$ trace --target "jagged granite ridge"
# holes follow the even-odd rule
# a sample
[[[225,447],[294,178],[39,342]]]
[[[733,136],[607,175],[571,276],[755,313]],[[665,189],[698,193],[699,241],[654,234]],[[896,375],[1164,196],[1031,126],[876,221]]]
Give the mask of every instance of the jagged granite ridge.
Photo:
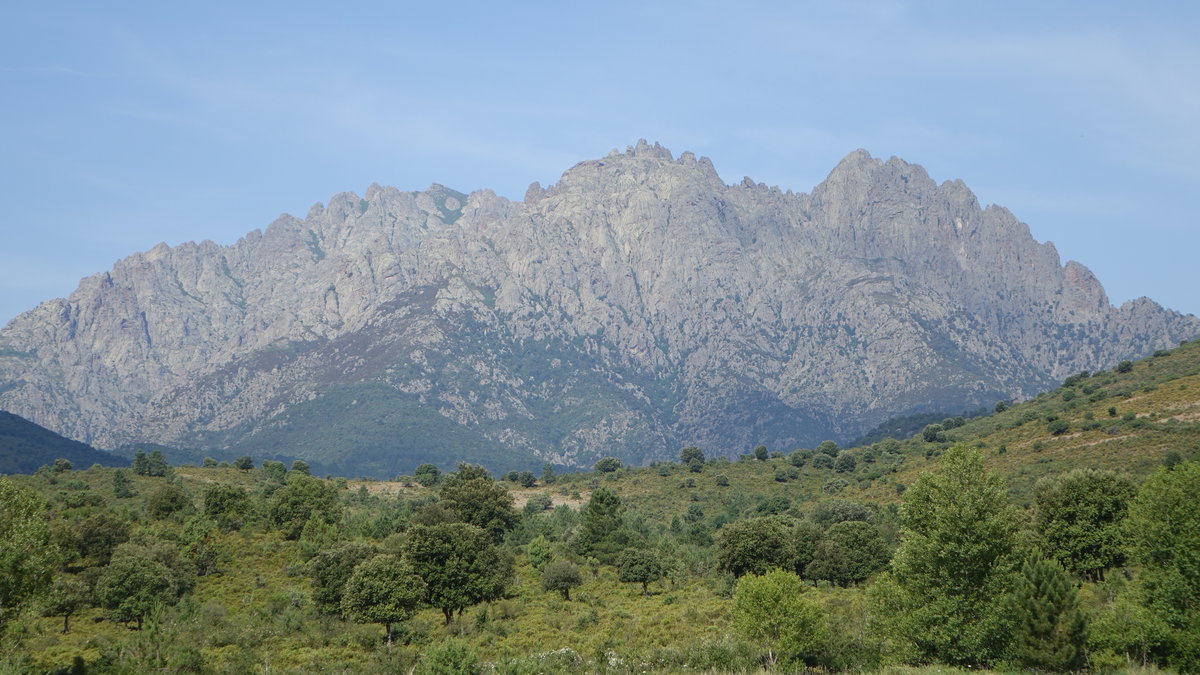
[[[762,442],[779,449],[850,438],[896,414],[962,409],[1034,393],[1077,371],[1102,368],[1196,336],[1200,322],[1142,299],[1114,308],[1090,271],[1033,239],[1027,227],[1001,206],[982,208],[961,180],[936,184],[921,167],[893,158],[883,162],[860,150],[848,155],[811,194],[784,192],[749,180],[726,186],[708,160],[641,142],[623,152],[579,163],[548,189],[533,183],[522,202],[511,202],[485,189],[466,195],[436,184],[419,193],[372,185],[363,196],[341,193],[301,218],[288,215],[226,247],[207,242],[153,248],[120,261],[108,272],[86,278],[70,297],[41,304],[0,330],[0,406],[73,438],[106,448],[132,442],[180,444],[232,453],[307,455],[355,473],[393,474],[420,461],[486,457],[494,466],[529,466],[541,460],[584,466],[609,453],[636,462],[673,456],[681,444],[697,443],[713,454],[735,454]]]

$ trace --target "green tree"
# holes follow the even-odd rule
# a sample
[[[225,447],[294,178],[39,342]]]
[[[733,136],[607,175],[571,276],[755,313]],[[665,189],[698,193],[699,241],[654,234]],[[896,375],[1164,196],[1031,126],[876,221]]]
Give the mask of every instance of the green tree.
[[[261,468],[262,472],[266,475],[269,480],[281,483],[285,481],[287,472],[286,466],[282,462],[270,460],[262,461]]]
[[[790,546],[788,528],[781,520],[769,516],[738,521],[723,528],[717,535],[717,558],[719,567],[739,577],[749,573],[764,574],[770,570],[789,568],[794,562],[794,555]]]
[[[957,444],[946,451],[936,471],[924,473],[905,493],[901,512],[901,545],[893,560],[894,579],[885,575],[875,586],[876,616],[882,618],[884,631],[908,649],[912,658],[961,665],[988,663],[1002,657],[1008,645],[1011,625],[1008,604],[1015,573],[1015,515],[1002,480],[996,474],[985,470],[978,452]]]
[[[767,663],[772,666],[777,660],[790,661],[812,659],[825,639],[824,619],[818,606],[807,598],[805,585],[797,575],[783,570],[775,570],[760,576],[752,574],[740,578],[734,593],[730,622],[739,634],[767,650]]]
[[[369,544],[358,542],[349,542],[333,549],[318,552],[307,564],[306,571],[312,583],[314,604],[321,613],[332,615],[338,614],[342,609],[342,601],[345,584],[360,563],[375,556],[377,552],[376,548]]]
[[[126,470],[117,468],[112,472],[112,483],[115,497],[121,499],[133,497],[136,493],[132,489],[133,483]]]
[[[823,527],[828,527],[836,523],[850,521],[875,522],[875,506],[853,500],[833,498],[820,501],[813,508],[810,514],[812,521]]]
[[[222,483],[215,483],[207,487],[204,494],[204,514],[218,523],[224,531],[239,530],[250,508],[250,497],[244,488],[238,486]]]
[[[99,605],[109,611],[110,618],[123,622],[135,621],[140,631],[144,618],[158,605],[173,605],[192,584],[190,572],[179,558],[173,546],[162,544],[148,546],[128,543],[121,546],[114,552],[112,561],[98,576],[95,589],[95,598]]]
[[[767,460],[769,457],[769,452],[768,448],[764,445],[758,445],[754,450],[754,456],[756,460],[763,461]]]
[[[680,462],[683,464],[688,464],[694,461],[703,462],[705,461],[705,457],[703,451],[699,448],[695,446],[690,446],[683,448],[680,452]]]
[[[824,535],[824,530],[813,522],[802,520],[796,522],[793,526],[790,534],[791,540],[788,548],[792,556],[792,562],[789,568],[793,570],[799,575],[803,574],[805,569],[813,560],[817,547]]]
[[[1013,606],[1016,619],[1013,642],[1013,655],[1019,665],[1031,669],[1055,671],[1071,671],[1081,669],[1085,659],[1085,625],[1083,615],[1079,608],[1077,593],[1067,574],[1056,562],[1044,558],[1036,552],[1027,557],[1022,567],[1016,588]]]
[[[417,482],[426,487],[431,487],[437,484],[441,477],[441,473],[438,467],[431,463],[425,463],[416,467],[414,473],[414,477]]]
[[[182,511],[191,506],[191,502],[187,495],[181,487],[171,483],[166,483],[159,486],[148,495],[146,503],[146,512],[152,517],[158,519],[167,517],[174,513]]]
[[[30,600],[37,597],[47,589],[59,557],[57,547],[52,543],[49,529],[43,517],[44,503],[31,491],[13,484],[8,478],[0,477],[0,634],[2,634],[9,620]]]
[[[408,620],[414,615],[425,593],[426,584],[403,558],[385,554],[372,557],[358,564],[345,584],[341,601],[342,613],[357,623],[378,623],[384,625],[388,647],[392,645],[392,624]]]
[[[536,568],[541,569],[553,559],[553,547],[547,538],[542,533],[535,537],[525,546],[526,554],[532,565]]]
[[[888,561],[888,551],[875,525],[862,521],[843,521],[830,526],[814,551],[812,563],[808,565],[805,576],[819,580],[827,580],[835,584],[844,586],[865,581],[868,577],[884,568]]]
[[[839,586],[847,586],[851,581],[851,562],[846,553],[838,543],[828,539],[823,539],[816,544],[811,562],[806,566],[803,577],[815,580],[826,581]]]
[[[851,472],[857,467],[857,462],[852,454],[841,452],[835,459],[833,465],[834,470],[839,473]]]
[[[298,473],[306,475],[310,475],[310,465],[304,460],[297,459],[292,462],[291,469],[292,472]]]
[[[609,473],[614,472],[621,468],[622,464],[621,460],[615,457],[606,457],[597,461],[594,466],[594,470],[600,473]]]
[[[582,575],[578,566],[568,561],[562,560],[554,560],[545,565],[542,571],[542,584],[544,589],[548,591],[557,591],[561,593],[564,600],[570,601],[570,589],[582,585]]]
[[[70,632],[69,618],[74,615],[80,610],[88,606],[91,600],[91,590],[88,584],[77,575],[69,574],[58,574],[42,608],[42,615],[48,617],[64,617],[62,633],[66,634]]]
[[[236,459],[233,463],[234,468],[243,471],[249,471],[254,468],[254,462],[250,456],[243,456]]]
[[[232,558],[227,548],[218,542],[216,522],[199,514],[189,519],[185,525],[182,539],[183,547],[180,552],[186,560],[190,562],[197,576],[204,576],[218,572],[218,564],[230,562]]]
[[[485,477],[477,477],[464,480],[448,480],[444,482],[439,492],[442,502],[462,521],[476,526],[488,532],[497,543],[503,539],[505,533],[513,528],[519,521],[519,515],[513,507],[514,500],[503,485]]]
[[[831,440],[827,440],[822,442],[816,447],[816,452],[827,455],[832,459],[838,455],[840,449],[837,443]]]
[[[1127,475],[1105,470],[1077,469],[1065,474],[1038,480],[1034,492],[1035,509],[1034,524],[1044,550],[1070,573],[1083,576],[1095,581],[1102,580],[1106,570],[1124,563],[1125,553],[1121,528],[1131,500],[1136,491],[1132,478]]]
[[[643,595],[649,595],[648,584],[662,579],[665,573],[665,568],[659,555],[653,552],[639,549],[627,549],[618,556],[617,565],[618,580],[627,583],[641,583]]]
[[[299,538],[307,521],[312,517],[316,517],[328,523],[335,523],[341,518],[341,508],[337,498],[338,487],[333,483],[298,473],[285,485],[273,493],[269,510],[269,517],[273,525],[282,531],[287,539],[295,540]]]
[[[74,540],[78,553],[87,564],[95,566],[105,565],[109,563],[116,548],[130,539],[131,528],[129,524],[107,511],[102,511],[78,523]]]
[[[412,563],[414,570],[427,584],[427,602],[442,611],[448,625],[455,611],[462,612],[466,607],[499,597],[512,578],[512,560],[495,546],[490,535],[478,527],[464,523],[448,523],[432,526],[415,525],[410,528],[405,544],[405,557]]]
[[[1132,559],[1141,566],[1141,581],[1148,606],[1171,627],[1174,645],[1169,664],[1183,672],[1200,672],[1200,462],[1184,462],[1173,469],[1161,468],[1147,479],[1129,506],[1126,528]]]
[[[580,527],[573,542],[576,549],[582,555],[595,557],[603,562],[611,562],[620,551],[628,546],[632,538],[624,519],[624,507],[616,493],[607,488],[601,487],[594,490],[588,502],[580,511]]]
[[[922,436],[924,441],[930,443],[946,441],[946,436],[943,425],[939,424],[930,424],[923,428]]]
[[[132,465],[132,469],[135,474],[140,475],[156,477],[170,476],[173,472],[163,453],[159,450],[154,450],[148,456],[145,452],[137,451]]]

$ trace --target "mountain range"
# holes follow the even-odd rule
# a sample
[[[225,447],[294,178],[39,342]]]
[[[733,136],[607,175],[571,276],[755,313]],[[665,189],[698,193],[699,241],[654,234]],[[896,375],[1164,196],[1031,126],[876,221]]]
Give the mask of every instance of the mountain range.
[[[1145,298],[1113,306],[1091,271],[1077,262],[1062,263],[1052,244],[1036,242],[1026,225],[1001,206],[982,207],[962,181],[934,182],[920,166],[853,151],[810,193],[787,192],[751,180],[726,185],[708,159],[643,142],[576,165],[549,187],[532,184],[521,202],[484,190],[465,194],[436,184],[418,193],[373,185],[362,195],[340,193],[302,218],[288,215],[226,247],[210,242],[155,246],[82,281],[74,293],[23,313],[0,331],[0,406],[72,438],[104,448],[154,442],[218,456],[298,456],[352,475],[390,475],[429,461],[445,466],[465,458],[498,470],[554,464],[583,467],[606,455],[637,463],[674,457],[682,445],[698,444],[711,455],[737,455],[760,443],[779,450],[853,438],[894,416],[963,411],[1031,396],[1080,371],[1108,367],[1200,335],[1200,319],[1168,310]]]

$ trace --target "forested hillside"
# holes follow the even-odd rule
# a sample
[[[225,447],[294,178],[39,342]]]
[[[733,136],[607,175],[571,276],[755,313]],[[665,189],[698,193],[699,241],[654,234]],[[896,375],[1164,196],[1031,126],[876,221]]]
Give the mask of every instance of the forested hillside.
[[[129,469],[48,465],[33,475],[0,478],[0,605],[4,645],[0,670],[16,672],[362,672],[792,672],[804,669],[878,671],[906,664],[921,667],[1039,671],[1200,669],[1200,341],[1105,371],[1071,376],[1062,387],[1022,404],[997,403],[993,415],[928,424],[917,436],[844,449],[831,442],[785,454],[752,447],[739,459],[712,458],[701,448],[681,448],[677,460],[635,468],[607,458],[589,473],[557,474],[547,466],[492,476],[483,467],[422,465],[413,475],[382,482],[313,477],[304,462],[240,461],[171,467],[160,453],[139,454]]]
[[[123,458],[64,437],[16,415],[0,410],[0,473],[32,473],[42,466],[60,458],[81,467],[97,463],[108,466],[121,466],[129,463]]]

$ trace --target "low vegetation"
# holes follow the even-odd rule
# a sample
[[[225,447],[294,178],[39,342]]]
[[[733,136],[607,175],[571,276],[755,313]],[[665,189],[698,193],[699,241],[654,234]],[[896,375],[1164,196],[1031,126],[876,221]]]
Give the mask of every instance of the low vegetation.
[[[591,473],[513,471],[498,480],[482,467],[422,465],[413,476],[377,481],[311,477],[308,465],[271,461],[172,467],[152,451],[136,456],[128,469],[51,462],[33,474],[0,477],[0,670],[6,672],[614,672],[888,671],[923,667],[1047,671],[1163,668],[1192,673],[1200,667],[1200,342],[1103,373],[1073,375],[1062,387],[1023,404],[1001,403],[992,415],[930,422],[913,436],[843,450],[833,443],[781,453],[761,446],[732,461],[691,446],[676,461],[635,468],[608,461]]]

